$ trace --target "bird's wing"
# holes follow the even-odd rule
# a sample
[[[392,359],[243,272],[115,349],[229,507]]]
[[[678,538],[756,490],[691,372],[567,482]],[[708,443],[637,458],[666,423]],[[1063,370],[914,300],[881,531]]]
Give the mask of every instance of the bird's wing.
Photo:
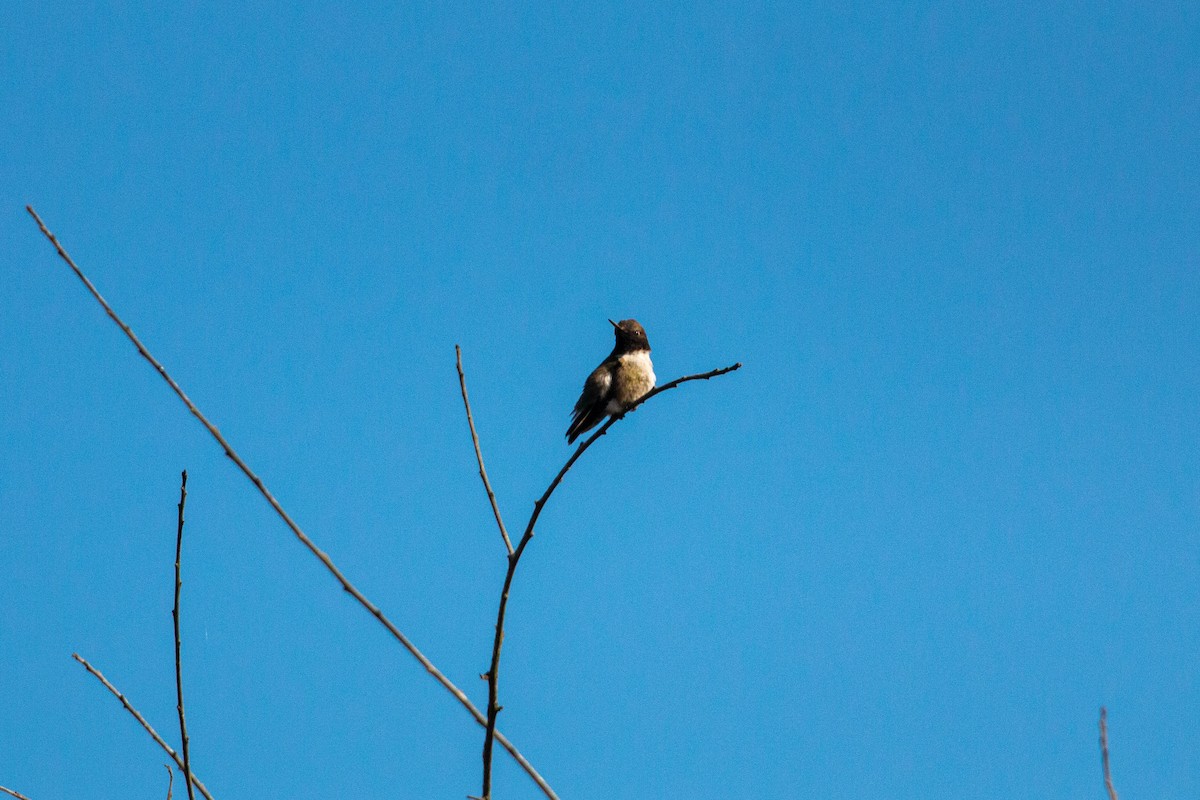
[[[605,364],[601,364],[593,372],[585,382],[582,392],[574,407],[573,414],[577,417],[582,413],[606,399],[611,387],[612,377]]]
[[[571,443],[582,433],[594,426],[605,416],[608,397],[611,388],[612,378],[605,364],[601,364],[587,379],[580,397],[575,405],[572,415],[572,421],[567,432],[567,440]]]

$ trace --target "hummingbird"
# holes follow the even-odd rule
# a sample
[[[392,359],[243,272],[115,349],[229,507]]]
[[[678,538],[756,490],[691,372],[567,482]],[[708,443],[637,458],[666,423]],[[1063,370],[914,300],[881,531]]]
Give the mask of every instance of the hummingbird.
[[[572,421],[566,434],[569,445],[585,432],[597,425],[605,416],[623,413],[655,386],[656,378],[650,356],[650,346],[644,329],[636,320],[630,319],[614,322],[610,320],[615,332],[615,346],[611,353],[587,378],[580,396],[574,407]]]

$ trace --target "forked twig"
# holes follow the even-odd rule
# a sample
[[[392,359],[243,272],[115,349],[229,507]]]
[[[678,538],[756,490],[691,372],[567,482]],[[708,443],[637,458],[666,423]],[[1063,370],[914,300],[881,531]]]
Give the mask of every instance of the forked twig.
[[[189,800],[194,800],[194,792],[191,780],[192,776],[190,762],[189,739],[186,724],[182,679],[180,623],[181,566],[181,552],[186,498],[187,471],[183,470],[181,480],[180,499],[178,505],[177,535],[176,550],[173,618],[174,626],[175,670],[177,689],[177,708],[181,737],[183,757],[183,771]]]
[[[514,552],[511,540],[503,522],[496,498],[488,477],[485,467],[477,433],[474,423],[471,409],[468,398],[464,372],[462,364],[461,348],[455,344],[456,364],[462,396],[479,469],[479,473],[488,497],[494,516],[507,551],[510,555]]]
[[[537,500],[521,539],[514,551],[509,554],[508,565],[499,604],[491,661],[487,677],[489,688],[487,727],[483,752],[483,777],[482,800],[491,800],[491,774],[493,738],[499,739],[495,730],[496,718],[502,707],[498,704],[498,678],[507,603],[512,582],[517,565],[526,547],[533,536],[535,525],[550,497],[571,467],[596,440],[605,435],[611,426],[654,396],[675,388],[683,383],[695,380],[706,380],[735,371],[743,365],[739,362],[730,366],[703,373],[681,377],[650,391],[621,414],[612,416],[575,451],[555,477],[541,497]]]
[[[1118,800],[1118,796],[1113,783],[1110,770],[1106,718],[1107,714],[1106,709],[1103,705],[1100,709],[1099,727],[1103,774],[1105,787],[1110,800]]]
[[[173,748],[169,746],[146,720],[137,709],[132,706],[124,695],[95,668],[85,659],[76,653],[71,656],[103,684],[121,703],[124,708],[133,716],[152,738],[173,760],[181,771],[184,767],[183,761]],[[204,785],[196,775],[192,773],[191,781],[207,800],[213,800],[212,796]]]
[[[28,797],[14,790],[7,788],[3,786],[0,786],[0,792],[5,793],[18,800],[31,800]]]
[[[421,665],[434,679],[453,695],[481,726],[488,727],[486,718],[462,691],[452,682],[370,601],[348,580],[327,555],[308,537],[274,497],[263,482],[247,465],[218,430],[195,405],[165,369],[146,348],[130,328],[116,313],[72,259],[31,206],[26,206],[27,211],[61,258],[72,270],[113,321],[134,345],[139,353],[159,374],[189,410],[224,450],[225,454],[246,476],[301,543],[320,561],[346,592],[374,617]],[[507,739],[498,732],[494,736],[550,799],[557,800],[555,793],[534,768]]]

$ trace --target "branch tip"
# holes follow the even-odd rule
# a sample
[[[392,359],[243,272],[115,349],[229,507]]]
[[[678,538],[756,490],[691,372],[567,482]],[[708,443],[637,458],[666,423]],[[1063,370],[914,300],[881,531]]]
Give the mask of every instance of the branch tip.
[[[109,691],[135,719],[168,756],[172,759],[181,771],[184,767],[183,761],[174,749],[170,747],[147,721],[144,717],[128,700],[103,674],[77,653],[73,653],[72,657],[79,663]],[[213,800],[212,796],[204,785],[196,775],[192,774],[191,781],[207,800]]]
[[[173,619],[174,623],[174,639],[175,671],[177,690],[177,709],[181,738],[183,757],[182,768],[189,800],[194,800],[190,754],[189,737],[186,724],[182,675],[180,622],[181,570],[181,556],[185,517],[187,472],[183,469],[181,479],[180,496],[178,507]]]
[[[1101,705],[1099,722],[1100,744],[1102,761],[1103,775],[1106,791],[1110,800],[1119,800],[1113,783],[1110,770],[1106,720],[1107,716],[1106,708]]]
[[[499,507],[485,467],[478,435],[473,419],[472,409],[469,402],[465,376],[462,360],[461,348],[456,344],[456,367],[459,379],[460,388],[478,467],[479,474],[507,553],[511,560],[513,549],[510,537],[505,527]]]

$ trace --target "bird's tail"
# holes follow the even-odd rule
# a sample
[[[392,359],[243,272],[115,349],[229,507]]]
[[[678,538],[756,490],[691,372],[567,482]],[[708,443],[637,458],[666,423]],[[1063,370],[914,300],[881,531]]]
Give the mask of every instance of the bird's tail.
[[[597,425],[604,418],[605,413],[602,407],[593,406],[585,409],[577,409],[574,413],[573,419],[566,434],[570,446],[576,439],[584,433]]]

